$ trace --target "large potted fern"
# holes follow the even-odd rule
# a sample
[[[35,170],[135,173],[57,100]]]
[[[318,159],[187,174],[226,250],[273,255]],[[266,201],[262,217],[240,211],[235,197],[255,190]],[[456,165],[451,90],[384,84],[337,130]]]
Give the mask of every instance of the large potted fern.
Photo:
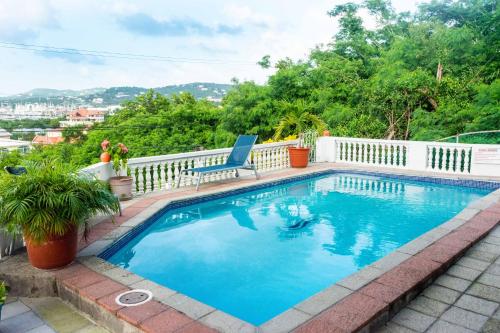
[[[43,269],[52,269],[70,264],[75,258],[77,251],[79,228],[83,229],[85,236],[88,229],[88,219],[97,214],[114,214],[119,208],[117,199],[109,190],[107,184],[87,175],[81,175],[73,168],[55,161],[26,162],[27,173],[19,176],[15,176],[5,173],[0,176],[0,224],[6,227],[11,232],[21,231],[24,237],[30,262],[35,267]]]

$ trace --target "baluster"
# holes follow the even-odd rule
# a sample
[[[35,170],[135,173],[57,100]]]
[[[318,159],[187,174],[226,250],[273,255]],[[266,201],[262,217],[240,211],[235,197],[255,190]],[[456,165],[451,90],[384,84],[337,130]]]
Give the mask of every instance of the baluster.
[[[272,170],[276,170],[277,168],[277,153],[276,148],[272,148],[271,151],[271,166]]]
[[[456,172],[463,173],[466,169],[464,161],[465,161],[463,154],[465,155],[464,150],[465,149],[459,148],[457,150],[457,165]],[[463,167],[462,169],[462,164],[464,164]]]
[[[433,168],[433,146],[428,145],[427,148],[427,168],[432,170]]]
[[[352,161],[351,158],[351,144],[350,142],[346,142],[347,147],[346,152],[347,150],[346,161],[346,162],[350,162]]]
[[[164,165],[163,166],[163,176],[165,179],[165,187],[168,191],[169,190],[173,188],[172,183],[172,165],[170,161],[166,161]]]
[[[133,178],[132,187],[132,193],[134,194],[138,194],[137,185],[137,174],[136,174],[138,171],[136,166],[129,166],[129,167],[131,171],[131,177]]]
[[[138,192],[139,194],[143,194],[144,192],[144,165],[140,165],[139,167],[138,165]]]
[[[382,142],[380,149],[381,147],[381,163],[379,164],[384,165],[385,165],[386,161],[386,145],[383,143]]]
[[[180,174],[179,167],[179,160],[174,160],[172,163],[172,171],[174,186],[177,186],[182,187],[183,185],[182,181],[180,184],[179,181],[178,183]]]
[[[159,172],[159,166],[161,166],[157,163],[154,163],[152,167],[153,167],[153,177],[154,191],[157,191],[161,189],[161,176]]]

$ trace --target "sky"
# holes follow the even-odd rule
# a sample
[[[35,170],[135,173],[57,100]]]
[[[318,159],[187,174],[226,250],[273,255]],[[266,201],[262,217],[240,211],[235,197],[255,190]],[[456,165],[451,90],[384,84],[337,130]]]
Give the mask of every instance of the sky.
[[[192,82],[205,82],[228,83],[235,78],[263,83],[274,70],[264,70],[255,64],[265,55],[270,55],[273,62],[288,56],[295,60],[306,58],[311,49],[317,45],[329,43],[338,30],[336,19],[328,17],[327,12],[337,4],[347,2],[343,0],[209,0],[133,0],[0,0],[0,95],[9,95],[24,92],[34,88],[81,89],[100,87],[125,86],[155,87]],[[107,52],[110,57],[98,57],[82,52],[48,52],[50,47]],[[413,0],[392,0],[397,11],[414,11],[418,2]],[[365,13],[361,13],[368,28],[375,28],[375,22]],[[45,46],[35,51],[23,49],[23,44]],[[115,53],[150,56],[146,60],[121,55]]]

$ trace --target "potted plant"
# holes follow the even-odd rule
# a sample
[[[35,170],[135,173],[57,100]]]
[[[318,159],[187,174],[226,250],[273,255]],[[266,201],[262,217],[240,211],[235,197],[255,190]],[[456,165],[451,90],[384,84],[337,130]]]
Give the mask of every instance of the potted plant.
[[[284,133],[297,135],[311,129],[321,133],[326,127],[322,119],[310,112],[310,105],[303,100],[298,100],[294,102],[289,102],[287,101],[281,102],[282,107],[285,111],[285,116],[280,121],[275,130],[274,140],[278,140],[282,137]],[[309,159],[310,147],[303,147],[301,139],[297,147],[288,147],[291,168],[302,168],[307,167]]]
[[[7,288],[5,284],[5,282],[1,282],[0,285],[0,319],[1,321],[1,316],[2,308],[6,301],[7,295]]]
[[[100,158],[101,162],[108,163],[111,161],[111,156],[110,152],[111,146],[110,148],[110,143],[108,140],[104,140],[101,144],[101,148],[103,152],[101,153]]]
[[[132,188],[133,178],[127,175],[128,167],[128,158],[127,158],[129,150],[123,143],[119,143],[112,150],[113,164],[113,168],[115,172],[116,176],[109,179],[109,183],[113,193],[121,200],[128,200],[132,198]]]
[[[0,226],[4,226],[9,232],[22,232],[24,237],[30,263],[35,267],[43,269],[52,269],[70,264],[75,258],[77,251],[79,227],[83,228],[84,236],[87,235],[89,218],[99,213],[104,214],[113,214],[119,210],[119,203],[115,197],[110,191],[106,183],[90,177],[81,175],[73,168],[53,160],[48,160],[41,162],[26,162],[26,173],[19,176],[10,175],[6,173],[0,176]]]

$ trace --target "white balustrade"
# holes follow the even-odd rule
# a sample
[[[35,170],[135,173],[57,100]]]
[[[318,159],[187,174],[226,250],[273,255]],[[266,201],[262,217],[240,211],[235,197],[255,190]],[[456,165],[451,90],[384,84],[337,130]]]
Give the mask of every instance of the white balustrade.
[[[332,143],[336,153],[335,160],[338,162],[353,164],[379,166],[395,168],[405,168],[407,159],[408,143],[407,141],[398,141],[350,138],[330,138],[334,139]],[[321,142],[322,138],[318,141]]]
[[[181,170],[191,169],[195,167],[209,166],[223,164],[231,152],[232,148],[219,149],[202,151],[158,156],[135,158],[129,159],[128,163],[130,174],[134,179],[133,192],[137,195],[159,190],[168,190],[176,187]],[[289,167],[289,161],[287,147],[297,145],[298,141],[290,141],[267,144],[263,144],[255,145],[250,157],[252,163],[256,165],[258,171],[262,172],[287,168]],[[215,173],[204,175],[201,182],[217,181],[235,177],[235,171],[224,171]],[[180,187],[193,185],[192,177],[182,177]]]
[[[321,137],[317,139],[316,150],[316,162],[332,162],[388,168],[404,169],[418,171],[427,171],[440,173],[462,175],[460,174],[500,177],[500,145],[470,144],[463,144],[436,142],[408,141],[368,139],[337,137]]]
[[[468,174],[471,172],[472,160],[472,145],[468,145],[448,143],[437,143],[427,144],[427,169],[431,171],[438,172],[449,173]]]

